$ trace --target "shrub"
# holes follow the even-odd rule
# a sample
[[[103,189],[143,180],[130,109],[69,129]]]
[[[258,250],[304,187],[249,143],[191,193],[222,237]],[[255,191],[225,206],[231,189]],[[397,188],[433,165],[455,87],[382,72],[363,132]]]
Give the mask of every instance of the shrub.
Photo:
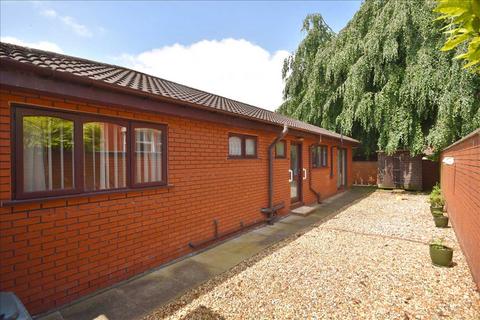
[[[441,191],[440,187],[437,182],[430,194],[429,199],[432,206],[434,206],[439,207],[444,205],[444,199],[441,193]]]

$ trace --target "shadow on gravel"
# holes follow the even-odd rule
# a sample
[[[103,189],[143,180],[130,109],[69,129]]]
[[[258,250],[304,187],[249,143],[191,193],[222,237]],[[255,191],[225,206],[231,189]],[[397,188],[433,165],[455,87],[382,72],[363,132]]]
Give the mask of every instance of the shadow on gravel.
[[[377,190],[377,187],[352,187],[349,193],[324,205],[311,214],[308,218],[312,219],[318,215],[318,220],[282,240],[273,244],[252,257],[241,262],[229,270],[210,279],[195,288],[189,290],[164,306],[152,311],[152,313],[145,318],[147,319],[161,319],[172,315],[180,309],[189,304],[194,300],[207,293],[224,282],[254,265],[265,257],[267,257],[286,246],[312,229],[317,227],[338,215],[338,214],[362,200]],[[207,313],[203,314],[202,312],[211,312],[211,310],[204,306],[200,306],[181,319],[225,319],[221,316],[217,312],[210,317]]]
[[[182,318],[182,320],[224,320],[225,318],[221,315],[207,307],[201,305],[191,312]]]

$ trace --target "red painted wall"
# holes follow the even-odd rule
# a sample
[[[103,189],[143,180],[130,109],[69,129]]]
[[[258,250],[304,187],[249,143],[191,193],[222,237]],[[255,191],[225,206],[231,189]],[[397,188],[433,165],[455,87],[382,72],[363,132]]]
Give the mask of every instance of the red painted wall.
[[[134,112],[129,109],[89,104],[30,93],[2,90],[0,97],[0,201],[12,200],[11,171],[11,113],[10,104],[15,102],[68,111],[107,115],[122,118],[152,121],[168,125],[168,140],[169,182],[174,187],[38,202],[0,207],[0,291],[15,291],[33,315],[59,306],[192,252],[188,245],[189,241],[201,241],[213,236],[212,219],[219,220],[219,232],[239,228],[242,221],[245,225],[265,220],[259,209],[267,206],[268,168],[267,147],[275,137],[275,133],[233,128],[225,125],[157,114]],[[227,159],[229,131],[258,136],[258,159],[232,160]],[[274,203],[284,201],[287,206],[280,214],[287,214],[290,206],[290,192],[288,180],[289,158],[274,160]],[[332,179],[328,168],[313,170],[314,185],[324,198],[336,194],[336,173]],[[314,139],[304,139],[303,144],[303,167],[308,168],[310,144],[315,143]],[[315,195],[308,189],[308,180],[303,180],[304,201],[309,204],[315,201]],[[348,151],[348,184],[351,185],[351,147]],[[297,137],[287,136],[287,156],[290,151],[290,141]],[[324,139],[323,144],[336,145],[340,142]]]
[[[454,157],[454,165],[441,163],[441,184],[442,192],[445,198],[447,211],[456,234],[478,287],[480,290],[480,183],[480,132],[467,139],[445,150],[441,156],[442,161],[446,157]]]

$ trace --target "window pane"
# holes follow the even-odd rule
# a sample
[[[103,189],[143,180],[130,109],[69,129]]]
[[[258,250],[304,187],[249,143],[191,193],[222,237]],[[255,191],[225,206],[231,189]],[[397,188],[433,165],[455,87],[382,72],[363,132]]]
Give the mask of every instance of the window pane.
[[[241,138],[235,136],[231,136],[230,138],[229,136],[229,155],[234,156],[241,156],[242,154],[242,142]]]
[[[320,151],[320,147],[316,146],[313,149],[312,157],[313,167],[316,168],[320,167],[320,159],[321,155]]]
[[[249,156],[254,156],[256,153],[256,140],[252,138],[246,138],[245,141],[246,155]]]
[[[54,117],[42,116],[23,116],[23,172],[24,192],[47,191],[54,190],[71,189],[74,185],[74,163],[73,130],[74,126],[73,121],[66,120]]]
[[[163,180],[162,173],[162,131],[160,130],[149,128],[135,128],[135,183],[140,183],[159,182]]]
[[[111,123],[97,122],[91,122],[83,124],[84,162],[84,176],[85,190],[91,191],[126,187],[126,135],[127,131],[126,127]]]
[[[328,151],[327,147],[322,147],[322,166],[327,166],[328,152]]]
[[[276,145],[276,156],[279,157],[285,157],[285,142],[283,141],[278,141]]]

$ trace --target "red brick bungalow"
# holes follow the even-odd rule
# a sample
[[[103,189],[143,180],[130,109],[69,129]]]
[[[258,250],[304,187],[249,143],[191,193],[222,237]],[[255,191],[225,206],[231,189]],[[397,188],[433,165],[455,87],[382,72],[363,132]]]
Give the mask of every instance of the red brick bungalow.
[[[322,200],[352,185],[351,168],[352,149],[359,141],[272,112],[125,68],[68,56],[1,43],[0,48],[0,201],[0,291],[15,291],[33,315],[47,311],[193,252],[233,233],[267,221],[275,215],[287,215],[293,207]]]

